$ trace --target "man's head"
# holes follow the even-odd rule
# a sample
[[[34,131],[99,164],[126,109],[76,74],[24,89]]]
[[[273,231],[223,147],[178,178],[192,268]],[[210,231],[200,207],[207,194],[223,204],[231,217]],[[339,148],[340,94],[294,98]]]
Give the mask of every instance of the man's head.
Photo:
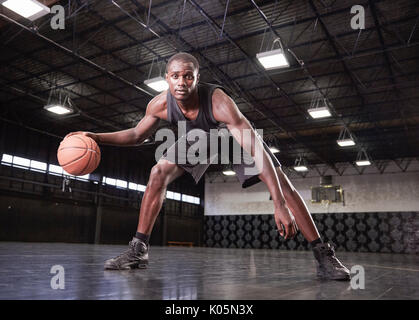
[[[169,60],[166,66],[166,79],[169,85],[169,89],[172,95],[178,100],[188,100],[193,92],[195,92],[199,78],[199,64],[196,58],[188,53],[181,52],[172,56]]]

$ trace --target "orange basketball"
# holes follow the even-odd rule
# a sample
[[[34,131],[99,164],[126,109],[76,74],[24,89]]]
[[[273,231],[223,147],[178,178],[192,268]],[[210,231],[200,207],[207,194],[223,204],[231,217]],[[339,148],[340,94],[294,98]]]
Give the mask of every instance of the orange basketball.
[[[60,143],[57,154],[58,162],[63,169],[70,174],[80,176],[93,172],[99,166],[101,155],[100,150],[96,142],[92,138],[82,135],[73,135],[66,138]]]

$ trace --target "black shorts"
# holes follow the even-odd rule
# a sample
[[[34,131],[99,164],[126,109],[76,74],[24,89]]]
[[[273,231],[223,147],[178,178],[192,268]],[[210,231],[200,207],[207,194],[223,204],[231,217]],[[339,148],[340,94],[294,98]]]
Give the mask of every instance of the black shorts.
[[[243,188],[249,187],[261,181],[258,176],[260,172],[256,169],[254,161],[248,152],[246,152],[230,134],[225,131],[219,131],[216,136],[212,133],[207,132],[200,130],[199,131],[193,130],[195,139],[191,138],[191,132],[181,137],[170,147],[166,151],[161,158],[177,165],[192,175],[197,184],[211,164],[224,164],[229,163],[232,169],[236,174]],[[281,167],[280,163],[260,136],[261,135],[257,134],[260,139],[263,143],[263,147],[271,158],[274,167]],[[226,155],[221,148],[222,143],[228,141],[228,154]],[[218,148],[210,148],[211,135],[213,139],[218,141]],[[201,150],[195,154],[197,157],[195,161],[190,161],[190,155],[194,153],[197,149]],[[206,141],[206,145],[203,148],[198,141]],[[197,139],[198,135],[201,139]]]

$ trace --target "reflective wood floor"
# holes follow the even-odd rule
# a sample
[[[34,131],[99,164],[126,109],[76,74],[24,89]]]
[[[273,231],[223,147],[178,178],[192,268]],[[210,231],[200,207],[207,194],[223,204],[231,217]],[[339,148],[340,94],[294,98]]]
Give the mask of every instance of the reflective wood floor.
[[[350,269],[355,265],[363,266],[365,273],[365,289],[354,289],[349,282],[321,281],[316,279],[313,255],[311,251],[291,251],[239,249],[168,247],[151,247],[149,268],[144,270],[116,271],[103,271],[104,261],[121,253],[128,246],[56,243],[30,243],[0,242],[0,299],[140,299],[167,300],[171,299],[204,300],[267,300],[302,299],[419,299],[419,257],[415,255],[337,252],[337,257]],[[59,284],[58,274],[51,274],[51,268],[55,265],[62,266],[64,271],[63,281],[64,289],[53,289],[50,283]]]

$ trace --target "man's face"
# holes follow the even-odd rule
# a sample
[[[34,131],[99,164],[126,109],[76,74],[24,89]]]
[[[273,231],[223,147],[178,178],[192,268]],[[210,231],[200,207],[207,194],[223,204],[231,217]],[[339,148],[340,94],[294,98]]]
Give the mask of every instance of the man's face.
[[[169,85],[169,90],[176,100],[188,100],[193,92],[195,91],[199,79],[199,75],[192,62],[184,62],[180,60],[175,60],[170,63],[166,76],[166,79]]]

